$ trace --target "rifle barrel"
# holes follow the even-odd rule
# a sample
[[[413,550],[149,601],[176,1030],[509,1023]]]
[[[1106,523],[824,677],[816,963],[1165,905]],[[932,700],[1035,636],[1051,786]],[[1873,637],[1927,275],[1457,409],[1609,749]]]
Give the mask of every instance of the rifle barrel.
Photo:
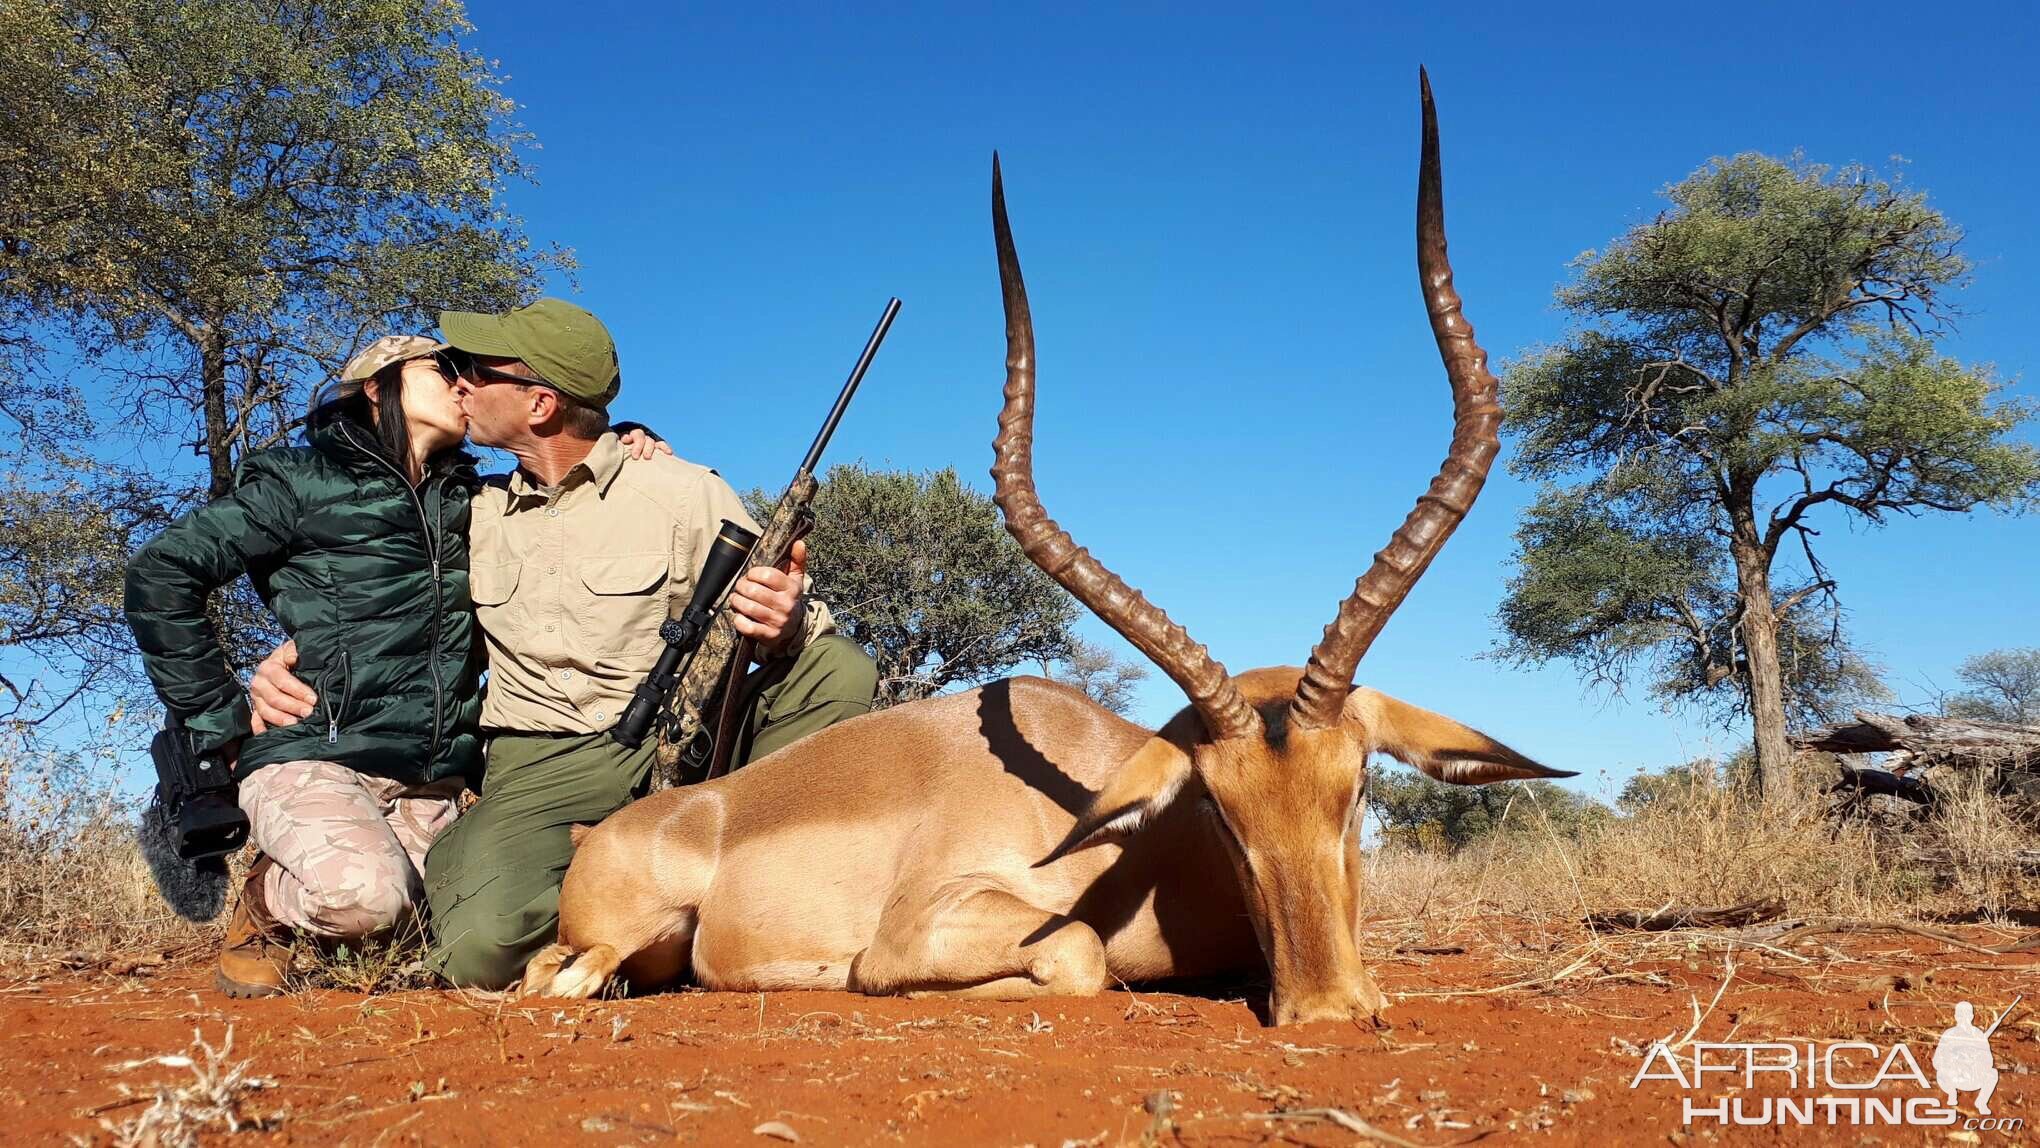
[[[1986,1040],[1995,1032],[2005,1018],[2009,1016],[2023,998],[2023,994],[2019,994],[2010,1005],[2003,1010],[1993,1022],[1989,1029],[1985,1031],[1983,1035]]]
[[[882,316],[864,348],[828,416],[801,464],[798,473],[804,475],[812,473],[888,331],[901,306],[900,299],[894,297],[889,300]]]

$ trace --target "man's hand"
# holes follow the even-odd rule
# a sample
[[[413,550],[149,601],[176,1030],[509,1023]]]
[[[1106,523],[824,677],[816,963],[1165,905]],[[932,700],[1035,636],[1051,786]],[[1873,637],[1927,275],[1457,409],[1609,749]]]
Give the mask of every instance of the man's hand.
[[[636,461],[646,461],[661,453],[671,457],[673,450],[665,440],[652,437],[642,426],[631,425],[629,429],[619,434],[619,443],[630,458]]]
[[[734,584],[729,598],[734,629],[764,647],[778,649],[797,634],[804,612],[802,601],[807,548],[804,540],[793,543],[785,570],[760,566],[751,568]]]
[[[318,704],[318,693],[292,673],[298,662],[298,651],[293,639],[276,648],[257,668],[249,686],[253,732],[259,734],[268,729],[289,726],[313,714]]]

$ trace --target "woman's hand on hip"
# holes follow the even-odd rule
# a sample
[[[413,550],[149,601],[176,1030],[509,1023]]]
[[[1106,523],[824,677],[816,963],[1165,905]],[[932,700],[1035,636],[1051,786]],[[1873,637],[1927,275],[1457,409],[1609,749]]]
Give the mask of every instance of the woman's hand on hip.
[[[298,651],[294,640],[289,640],[273,651],[257,667],[250,682],[249,693],[253,732],[259,734],[269,729],[290,726],[314,713],[318,703],[318,693],[292,673],[298,662]]]

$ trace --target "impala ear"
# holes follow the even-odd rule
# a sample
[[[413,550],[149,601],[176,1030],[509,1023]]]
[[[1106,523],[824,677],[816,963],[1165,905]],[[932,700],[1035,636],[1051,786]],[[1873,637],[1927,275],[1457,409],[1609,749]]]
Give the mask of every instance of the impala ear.
[[[1059,845],[1033,867],[1047,866],[1074,851],[1129,837],[1172,801],[1193,772],[1190,754],[1181,746],[1160,734],[1149,739],[1121,765]]]
[[[1476,785],[1508,780],[1540,779],[1578,776],[1576,772],[1556,770],[1544,766],[1464,724],[1365,687],[1355,687],[1348,696],[1344,711],[1346,718],[1360,723],[1369,731],[1374,749],[1412,766],[1436,780],[1463,785]]]

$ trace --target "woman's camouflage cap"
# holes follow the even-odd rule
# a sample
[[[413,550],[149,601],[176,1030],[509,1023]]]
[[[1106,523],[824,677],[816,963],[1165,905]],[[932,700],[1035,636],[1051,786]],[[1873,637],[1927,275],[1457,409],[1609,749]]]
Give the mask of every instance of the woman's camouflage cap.
[[[449,344],[418,335],[387,335],[374,340],[351,357],[342,369],[339,379],[350,382],[367,380],[386,367],[447,349]]]

